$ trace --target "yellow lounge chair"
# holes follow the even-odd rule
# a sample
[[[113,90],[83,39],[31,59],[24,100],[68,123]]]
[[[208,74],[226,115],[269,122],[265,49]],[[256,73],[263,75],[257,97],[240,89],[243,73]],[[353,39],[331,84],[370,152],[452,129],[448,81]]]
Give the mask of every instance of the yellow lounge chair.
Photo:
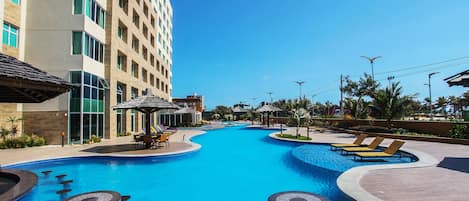
[[[360,134],[355,140],[352,144],[331,144],[331,150],[333,150],[334,151],[340,149],[338,148],[349,147],[356,147],[361,146],[362,142],[364,141],[367,136],[366,134]]]
[[[355,153],[354,159],[356,160],[357,155],[359,157],[361,161],[364,157],[391,157],[402,147],[405,142],[403,141],[398,140],[394,140],[390,145],[384,152],[361,152]]]
[[[375,150],[384,139],[383,137],[377,137],[366,147],[355,147],[343,148],[342,150],[342,154],[344,154],[344,152],[356,152],[371,151]]]

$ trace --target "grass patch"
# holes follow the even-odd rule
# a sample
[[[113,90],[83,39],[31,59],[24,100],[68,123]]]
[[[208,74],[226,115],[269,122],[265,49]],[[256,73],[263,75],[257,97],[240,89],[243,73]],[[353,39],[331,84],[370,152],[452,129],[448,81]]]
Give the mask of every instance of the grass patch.
[[[296,135],[288,134],[276,134],[277,137],[283,138],[294,139],[308,141],[312,139],[312,138],[304,136],[299,136],[297,137]]]

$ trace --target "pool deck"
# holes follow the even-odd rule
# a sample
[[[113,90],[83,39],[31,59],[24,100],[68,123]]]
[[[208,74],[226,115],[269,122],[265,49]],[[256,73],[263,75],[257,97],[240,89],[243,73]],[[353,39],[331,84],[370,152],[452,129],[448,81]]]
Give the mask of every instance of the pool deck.
[[[467,201],[469,196],[469,146],[407,140],[402,149],[420,153],[423,159],[417,163],[422,167],[403,167],[387,165],[386,169],[381,169],[381,167],[363,166],[368,168],[354,168],[345,172],[340,178],[349,188],[345,190],[352,194],[357,195],[358,200],[370,201],[375,200],[398,201],[436,200],[457,201]],[[180,130],[170,137],[170,146],[156,149],[141,149],[135,150],[135,145],[131,136],[114,138],[97,144],[56,146],[48,146],[18,149],[0,150],[0,166],[36,160],[81,156],[109,156],[132,157],[167,155],[194,151],[198,150],[201,146],[188,140],[193,136],[199,135],[205,132],[197,130]],[[314,131],[310,135],[313,139],[310,143],[351,143],[356,136],[348,134],[331,131],[320,132]],[[393,141],[387,138],[381,145],[386,146]],[[296,128],[289,128],[284,132],[293,134]],[[300,133],[306,136],[306,129],[300,128]],[[369,142],[373,139],[369,138],[365,142]]]
[[[9,164],[13,164],[32,161],[69,157],[90,156],[107,156],[130,157],[139,157],[165,155],[177,154],[194,151],[200,148],[201,146],[188,140],[192,137],[206,132],[198,130],[180,130],[169,137],[169,146],[163,146],[158,148],[148,149],[143,149],[141,145],[134,143],[132,136],[119,137],[111,140],[104,140],[100,143],[80,145],[66,145],[62,147],[58,145],[53,145],[38,147],[34,147],[19,149],[8,149],[0,150],[0,166],[4,166]]]
[[[422,160],[416,163],[419,167],[407,167],[413,163],[398,166],[400,165],[375,166],[380,169],[368,168],[357,168],[357,172],[353,169],[345,172],[342,176],[351,176],[351,178],[343,178],[348,185],[351,194],[357,195],[356,199],[360,197],[365,201],[377,200],[396,201],[410,201],[433,200],[458,201],[469,201],[469,146],[465,145],[460,145],[440,143],[405,140],[406,142],[402,148],[403,150],[418,153]],[[354,135],[331,131],[326,131],[322,133],[315,131],[309,134],[313,143],[351,143],[355,137]],[[386,139],[380,146],[387,146],[394,140],[390,139]],[[285,133],[295,134],[295,128],[289,128]],[[302,128],[300,131],[301,135],[306,135],[306,129]],[[367,138],[364,143],[369,143],[374,138]],[[358,184],[353,187],[353,183]],[[367,192],[360,192],[362,190]]]

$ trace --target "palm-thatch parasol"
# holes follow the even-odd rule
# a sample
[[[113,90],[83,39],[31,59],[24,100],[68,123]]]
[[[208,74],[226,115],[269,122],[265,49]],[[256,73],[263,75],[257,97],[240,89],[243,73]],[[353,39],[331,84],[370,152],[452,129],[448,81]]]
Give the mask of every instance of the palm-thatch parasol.
[[[0,102],[5,103],[39,103],[49,99],[51,99],[71,89],[74,85],[59,77],[51,75],[29,64],[7,55],[0,53]]]
[[[256,110],[256,112],[263,113],[263,114],[267,113],[267,125],[269,128],[270,124],[270,117],[269,117],[271,112],[274,112],[283,111],[279,108],[272,105],[266,104],[262,106]]]
[[[158,97],[153,95],[150,89],[146,89],[146,95],[134,98],[134,99],[121,103],[113,107],[113,110],[122,109],[134,109],[141,112],[145,114],[146,123],[145,126],[145,134],[149,136],[150,134],[151,136],[150,127],[150,119],[151,113],[164,109],[180,109],[178,108],[180,107],[173,103],[164,100]]]

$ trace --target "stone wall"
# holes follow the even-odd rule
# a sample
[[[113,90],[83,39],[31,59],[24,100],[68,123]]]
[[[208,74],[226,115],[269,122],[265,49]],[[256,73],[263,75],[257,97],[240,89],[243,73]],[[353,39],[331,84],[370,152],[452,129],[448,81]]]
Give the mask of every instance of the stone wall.
[[[391,122],[394,128],[402,128],[412,132],[426,133],[431,134],[437,135],[441,137],[449,137],[448,133],[453,128],[455,124],[464,124],[469,126],[469,122],[464,122],[456,123],[448,121],[431,121],[409,120],[395,120]],[[315,121],[323,121],[327,122],[332,125],[341,123],[342,124],[347,124],[348,126],[369,125],[384,127],[388,126],[386,120],[353,120],[331,119],[325,119],[319,118]],[[287,118],[276,117],[278,118],[273,118],[275,123],[285,123],[289,120]]]
[[[12,103],[1,103],[0,106],[0,128],[4,128],[10,130],[11,130],[11,122],[7,121],[10,117],[15,118],[22,118],[22,104]],[[17,126],[17,134],[21,134],[23,130],[22,128],[23,122],[19,121],[14,124]]]
[[[66,141],[68,134],[68,117],[66,116],[67,112],[65,111],[42,111],[40,112],[23,112],[25,134],[34,134],[45,137],[47,144],[61,144],[61,133],[64,132]],[[67,141],[64,142],[67,143]]]

